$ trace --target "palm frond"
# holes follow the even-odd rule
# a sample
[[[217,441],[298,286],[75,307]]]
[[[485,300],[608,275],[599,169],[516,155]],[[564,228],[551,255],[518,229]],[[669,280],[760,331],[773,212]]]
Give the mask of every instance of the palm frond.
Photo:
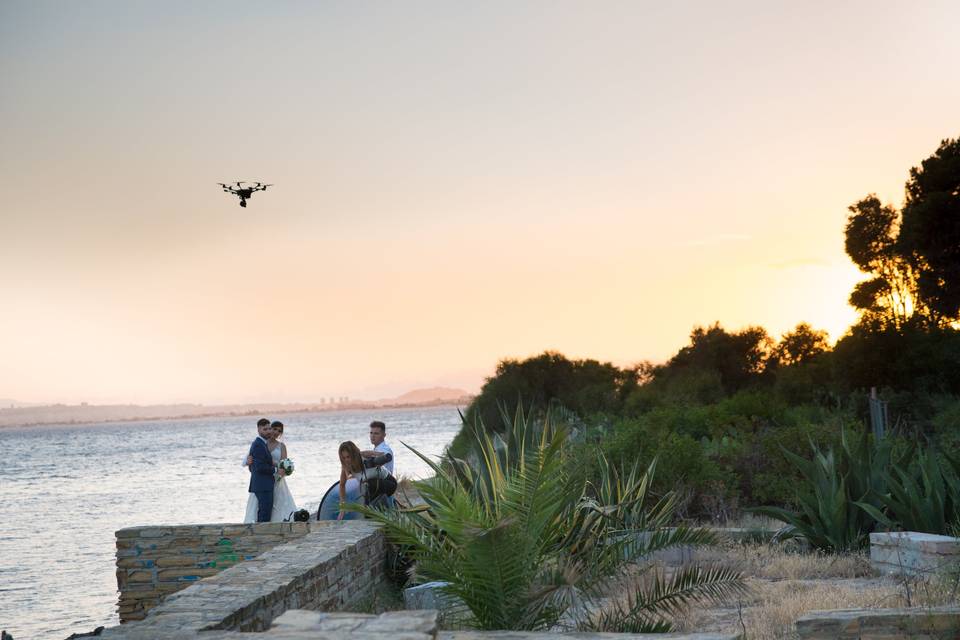
[[[746,594],[748,590],[741,571],[723,566],[691,566],[678,569],[672,576],[667,576],[662,569],[654,569],[649,587],[639,587],[624,600],[586,622],[586,629],[594,631],[635,632],[639,629],[658,628],[665,632],[671,628],[665,616],[680,615],[691,606],[717,603]]]

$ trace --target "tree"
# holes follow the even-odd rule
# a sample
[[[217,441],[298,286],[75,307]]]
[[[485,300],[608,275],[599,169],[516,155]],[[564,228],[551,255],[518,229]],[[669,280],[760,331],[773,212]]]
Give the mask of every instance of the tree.
[[[910,171],[910,178],[906,185],[906,200],[903,210],[903,222],[899,249],[911,262],[918,275],[919,294],[931,312],[932,319],[939,324],[960,319],[960,138],[943,140],[936,152]]]
[[[639,378],[650,373],[644,364],[630,369],[621,369],[611,364],[589,359],[572,361],[559,353],[549,351],[524,360],[506,359],[499,362],[494,376],[487,379],[480,392],[468,409],[467,420],[472,424],[477,418],[489,428],[495,429],[499,422],[501,403],[511,415],[521,401],[526,405],[544,408],[556,402],[584,417],[596,412],[618,411],[624,397],[637,386]]]
[[[691,334],[689,346],[684,347],[658,372],[657,376],[668,376],[672,373],[689,369],[695,369],[718,372],[722,387],[726,393],[731,394],[760,379],[770,354],[773,343],[763,327],[748,327],[738,332],[729,333],[716,323],[708,328],[696,327]]]
[[[900,214],[892,205],[884,205],[872,194],[847,208],[851,212],[845,228],[845,250],[854,263],[865,273],[872,275],[871,279],[858,283],[849,297],[849,303],[861,312],[861,321],[868,325],[875,325],[879,328],[887,327],[902,328],[916,308],[916,275],[911,263],[899,253],[897,242],[900,230]]]
[[[799,323],[794,330],[783,335],[780,342],[773,350],[773,358],[778,364],[787,366],[801,363],[819,354],[829,350],[828,335],[826,331],[813,329],[808,323]]]

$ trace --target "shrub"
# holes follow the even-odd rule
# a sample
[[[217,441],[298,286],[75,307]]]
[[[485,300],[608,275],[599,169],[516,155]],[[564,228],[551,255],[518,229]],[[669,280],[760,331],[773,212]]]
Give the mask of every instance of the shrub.
[[[383,524],[390,541],[408,547],[419,579],[446,581],[445,593],[460,599],[469,611],[468,624],[481,629],[531,630],[552,628],[568,620],[585,629],[670,630],[664,615],[690,603],[713,602],[745,592],[740,572],[723,568],[687,567],[672,577],[656,573],[649,584],[630,593],[632,605],[599,620],[585,618],[583,605],[600,596],[611,575],[624,571],[628,564],[654,551],[680,545],[717,543],[714,534],[704,529],[665,528],[677,503],[672,492],[658,498],[649,493],[655,463],[642,474],[635,465],[626,475],[603,463],[599,482],[587,485],[572,481],[566,471],[577,461],[570,458],[569,431],[546,416],[542,422],[519,410],[505,435],[488,434],[478,425],[473,425],[474,440],[471,455],[480,462],[474,466],[458,459],[441,466],[415,451],[437,474],[428,482],[415,483],[427,506],[404,511],[379,511],[358,505],[352,508]]]
[[[813,460],[807,460],[787,451],[784,452],[802,474],[805,481],[798,492],[797,501],[801,510],[796,511],[775,507],[754,507],[750,511],[786,522],[787,526],[779,535],[784,538],[803,537],[815,548],[831,552],[852,551],[860,549],[866,544],[869,534],[877,525],[873,512],[864,509],[864,505],[870,504],[879,511],[880,504],[875,497],[885,492],[886,468],[901,461],[894,456],[895,441],[890,438],[874,443],[866,430],[860,438],[851,442],[844,431],[841,436],[841,445],[835,453],[833,449],[822,450],[813,444]]]
[[[954,524],[960,521],[960,463],[948,455],[938,455],[935,451],[919,449],[906,467],[894,463],[884,474],[886,493],[873,493],[871,502],[857,504],[886,528],[945,535],[949,534]],[[876,502],[883,506],[881,510],[875,507]]]
[[[634,464],[647,465],[656,458],[662,461],[652,489],[662,494],[674,489],[685,498],[679,513],[684,516],[713,515],[708,507],[735,502],[735,477],[710,458],[701,442],[676,427],[678,423],[689,420],[695,424],[698,413],[679,409],[663,409],[641,418],[623,420],[615,425],[613,434],[605,441],[603,449],[607,457],[621,468],[628,468]]]
[[[638,369],[623,369],[594,360],[571,360],[556,352],[546,352],[524,360],[506,359],[499,362],[494,376],[487,379],[479,394],[467,409],[465,426],[478,424],[487,429],[498,427],[499,421],[499,405],[504,405],[511,416],[519,405],[547,407],[556,402],[582,416],[598,412],[620,411],[624,397],[635,387],[640,373]]]

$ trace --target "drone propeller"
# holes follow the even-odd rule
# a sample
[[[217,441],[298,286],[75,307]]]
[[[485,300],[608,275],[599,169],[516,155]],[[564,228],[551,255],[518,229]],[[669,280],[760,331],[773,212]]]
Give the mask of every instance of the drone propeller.
[[[246,199],[250,198],[254,192],[264,190],[273,184],[264,184],[260,182],[250,183],[243,181],[237,181],[231,184],[223,183],[216,183],[222,187],[224,192],[239,196],[241,206],[246,208]],[[241,185],[250,184],[252,186],[245,187]]]

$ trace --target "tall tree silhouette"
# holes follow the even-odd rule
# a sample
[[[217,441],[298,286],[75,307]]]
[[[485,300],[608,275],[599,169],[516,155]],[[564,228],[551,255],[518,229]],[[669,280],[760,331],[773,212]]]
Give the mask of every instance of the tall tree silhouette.
[[[958,320],[960,316],[960,138],[944,140],[934,154],[910,170],[910,178],[906,185],[906,200],[903,210],[903,221],[898,248],[911,262],[918,275],[918,292],[937,324]]]
[[[717,372],[725,392],[733,393],[759,380],[762,376],[773,346],[773,341],[762,327],[756,326],[748,327],[738,332],[726,332],[718,322],[708,327],[695,327],[690,336],[690,344],[680,349],[658,374],[665,374],[682,369],[697,369]]]
[[[916,276],[911,262],[903,257],[898,248],[898,239],[900,231],[900,214],[893,206],[882,204],[876,195],[872,194],[847,208],[851,212],[845,230],[845,250],[854,263],[864,272],[873,277],[856,285],[849,298],[849,303],[861,312],[861,321],[869,326],[901,328],[918,307]]]
[[[883,205],[875,194],[871,194],[850,207],[845,233],[845,250],[857,266],[872,277],[856,285],[848,302],[861,311],[861,325],[866,328],[902,330],[907,321],[919,326],[946,326],[960,318],[960,139],[943,141],[935,153],[911,170],[906,186],[906,198],[902,213],[890,205]]]
[[[826,331],[813,329],[810,324],[801,321],[793,331],[783,334],[781,340],[773,350],[772,357],[778,365],[792,365],[807,361],[820,354],[829,351],[828,335]]]

